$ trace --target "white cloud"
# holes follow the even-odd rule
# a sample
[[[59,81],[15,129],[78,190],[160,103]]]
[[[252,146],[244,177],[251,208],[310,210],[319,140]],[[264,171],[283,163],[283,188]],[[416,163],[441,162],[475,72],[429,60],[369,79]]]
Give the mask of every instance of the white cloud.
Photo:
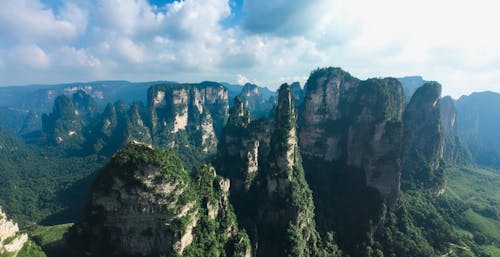
[[[0,6],[0,60],[9,65],[0,66],[0,84],[40,82],[44,83],[80,80],[107,79],[151,80],[162,79],[185,81],[213,80],[235,82],[250,81],[276,88],[283,82],[304,81],[312,69],[325,66],[340,66],[359,78],[391,76],[422,75],[429,80],[439,80],[444,86],[444,93],[456,96],[476,90],[500,90],[500,35],[496,32],[500,17],[497,13],[500,4],[493,0],[461,1],[442,0],[436,1],[381,0],[377,1],[347,0],[276,1],[244,0],[240,22],[222,25],[224,20],[234,16],[228,0],[193,0],[177,1],[161,6],[153,6],[146,0],[65,1],[61,7],[47,6],[36,0],[2,0]],[[30,77],[24,76],[29,71]]]
[[[50,63],[50,58],[48,54],[42,49],[36,45],[21,45],[16,47],[9,52],[7,56],[8,62],[15,66],[21,67],[23,70],[32,69],[41,69],[43,70],[49,67]]]
[[[69,4],[58,15],[51,9],[46,7],[37,0],[4,0],[0,2],[0,33],[2,36],[2,41],[13,44],[21,43],[26,44],[34,43],[46,47],[51,47],[70,42],[75,39],[84,28],[86,24],[86,19],[81,12],[76,6]]]
[[[250,83],[250,79],[249,79],[243,75],[239,74],[236,75],[236,80],[237,84],[242,85],[247,84],[245,83]]]

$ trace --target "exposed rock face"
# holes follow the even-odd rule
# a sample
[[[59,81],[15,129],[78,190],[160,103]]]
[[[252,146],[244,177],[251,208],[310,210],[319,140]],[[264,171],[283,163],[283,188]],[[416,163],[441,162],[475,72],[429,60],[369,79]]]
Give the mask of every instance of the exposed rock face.
[[[228,109],[228,95],[227,91],[221,84],[210,82],[204,82],[200,84],[166,84],[153,86],[149,89],[148,94],[150,125],[153,135],[153,140],[155,144],[167,146],[178,146],[187,143],[202,148],[204,152],[215,151],[217,143],[216,136],[219,136],[226,121]],[[179,142],[179,138],[180,132],[186,133],[189,142]]]
[[[252,117],[256,118],[267,117],[272,109],[274,102],[270,94],[265,94],[261,92],[263,89],[254,84],[247,83],[243,87],[241,93],[239,95],[245,105],[246,109],[251,113]]]
[[[84,139],[83,134],[84,120],[79,111],[71,99],[63,95],[57,97],[54,103],[53,112],[48,115],[44,114],[42,117],[42,127],[47,136],[47,141],[51,144],[71,143],[80,144],[82,143]]]
[[[197,186],[195,186],[181,162],[172,151],[159,150],[143,144],[132,142],[118,152],[96,178],[91,188],[89,201],[85,209],[83,220],[71,228],[68,239],[77,256],[124,256],[153,256],[182,254],[210,248],[206,245],[218,245],[224,252],[225,246],[234,249],[225,256],[243,256],[250,250],[247,236],[240,232],[228,201],[229,182],[215,175],[215,169],[206,166],[198,173]],[[208,217],[218,217],[226,222],[214,225],[222,231],[210,231],[214,233],[227,233],[220,241],[211,241],[204,232],[215,227],[208,227]]]
[[[301,86],[299,82],[295,82],[290,85],[290,86],[293,98],[294,98],[294,102],[296,110],[302,103],[304,99],[304,93],[305,93]]]
[[[500,116],[497,110],[500,110],[500,94],[493,92],[478,92],[467,96],[463,96],[458,99],[456,103],[457,111],[457,130],[460,138],[470,151],[475,163],[482,166],[491,167],[496,169],[500,169],[500,138],[498,134],[500,130]]]
[[[349,117],[345,111],[345,106],[349,103],[352,96],[351,90],[359,85],[359,80],[338,68],[330,68],[323,70],[318,70],[312,73],[306,84],[306,92],[302,109],[300,123],[301,128],[299,135],[301,142],[301,147],[303,156],[318,158],[328,161],[335,161],[341,159],[345,153],[345,149],[341,149],[342,141],[346,139],[344,133],[337,131],[345,129],[344,120]],[[333,129],[329,130],[330,126]]]
[[[269,166],[260,176],[263,187],[261,193],[263,197],[259,204],[257,217],[258,227],[258,256],[313,256],[316,249],[319,237],[315,227],[314,216],[314,206],[311,192],[304,176],[296,132],[296,120],[293,99],[289,85],[283,84],[279,91],[278,102],[275,112],[275,128],[271,137],[270,153],[268,158]]]
[[[365,81],[360,81],[339,69],[331,68],[313,73],[308,81],[306,94],[301,116],[301,125],[300,136],[302,153],[305,158],[312,159],[318,159],[325,162],[330,162],[362,170],[366,179],[365,184],[378,190],[391,206],[397,199],[399,190],[400,164],[400,156],[402,133],[402,116],[404,105],[404,97],[400,83],[394,79],[372,79]]]
[[[258,150],[259,142],[249,137],[249,126],[251,121],[249,112],[245,108],[245,106],[240,97],[236,97],[232,108],[230,108],[228,122],[223,132],[220,148],[222,158],[219,158],[218,163],[218,167],[224,175],[231,179],[232,189],[234,192],[238,192],[242,191],[245,184],[249,185],[245,188],[249,189],[250,180],[254,178],[252,174],[258,170]],[[253,162],[256,161],[257,165]]]
[[[93,256],[155,256],[174,251],[181,254],[185,248],[192,240],[192,231],[197,222],[197,207],[195,199],[191,197],[193,189],[189,187],[189,178],[180,161],[173,153],[160,150],[154,150],[145,145],[132,143],[117,153],[100,173],[92,185],[89,201],[86,207],[83,221],[73,227],[72,243],[85,252],[89,252]]]
[[[125,103],[120,101],[114,104],[108,104],[105,109],[99,120],[94,124],[90,134],[87,138],[93,152],[105,155],[112,155],[121,147],[132,141],[142,142],[148,144],[152,144],[152,139],[149,130],[144,121],[145,117],[144,110],[146,109],[140,103],[134,103],[130,107]]]
[[[93,117],[95,113],[97,108],[97,104],[92,96],[88,95],[85,91],[82,90],[78,90],[73,94],[72,99],[73,104],[74,103],[75,107],[81,116],[87,118],[91,118]]]
[[[407,107],[404,116],[404,135],[402,183],[403,189],[408,189],[416,187],[432,188],[438,192],[444,187],[444,166],[442,162],[444,145],[441,127],[440,116],[440,105],[441,85],[436,82],[429,82],[417,89]]]
[[[453,164],[470,165],[473,163],[471,154],[468,150],[462,143],[458,136],[457,131],[456,123],[457,119],[457,114],[454,100],[451,97],[447,96],[440,100],[440,115],[443,138],[444,138],[444,160],[449,164]]]
[[[401,168],[400,163],[400,159],[403,129],[402,118],[405,101],[402,89],[400,84],[396,79],[372,79],[360,82],[353,103],[349,106],[354,107],[350,114],[351,120],[347,132],[347,157],[346,164],[351,167],[359,168],[364,171],[367,186],[377,189],[382,196],[387,202],[389,206],[393,206],[397,201],[399,194]]]
[[[28,241],[28,235],[23,233],[19,233],[19,228],[17,224],[7,218],[6,214],[0,208],[0,256],[17,256],[18,253],[24,246]]]
[[[299,132],[300,146],[307,178],[315,197],[317,221],[322,224],[323,232],[334,230],[339,237],[339,243],[348,252],[357,250],[348,248],[365,240],[364,236],[372,233],[383,220],[386,211],[397,206],[399,193],[401,170],[401,153],[403,129],[402,118],[405,102],[401,84],[395,79],[390,78],[361,81],[353,77],[348,73],[338,68],[327,68],[314,71],[306,83],[304,100],[299,113]]]

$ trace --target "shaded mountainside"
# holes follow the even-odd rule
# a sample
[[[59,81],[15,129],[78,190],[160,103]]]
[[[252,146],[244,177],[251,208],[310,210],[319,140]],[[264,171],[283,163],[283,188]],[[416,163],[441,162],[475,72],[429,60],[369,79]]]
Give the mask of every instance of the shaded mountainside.
[[[213,167],[205,166],[200,169],[193,180],[184,169],[182,163],[172,151],[167,151],[136,143],[130,143],[116,154],[99,174],[91,187],[89,199],[83,220],[70,229],[68,240],[76,256],[142,256],[175,256],[179,254],[186,256],[209,256],[206,254],[222,253],[226,256],[250,256],[249,240],[244,232],[239,231],[234,213],[228,199],[229,182],[216,175]]]
[[[468,149],[462,142],[458,135],[457,128],[457,111],[455,105],[455,101],[451,97],[447,96],[440,100],[440,113],[442,132],[444,139],[444,159],[448,164],[455,165],[472,165],[473,163],[472,157]]]
[[[392,209],[398,198],[401,169],[400,164],[400,153],[403,129],[402,124],[402,115],[404,100],[401,84],[393,79],[373,79],[362,82],[338,68],[327,68],[314,71],[306,83],[306,93],[301,111],[299,136],[306,176],[315,196],[318,225],[324,232],[335,231],[341,247],[349,252],[355,251],[356,245],[365,240],[365,236],[371,233],[383,218],[386,206]]]
[[[242,100],[247,110],[251,113],[252,117],[257,118],[268,117],[272,108],[274,104],[275,99],[275,94],[266,88],[261,88],[254,84],[248,83],[243,86],[243,87],[241,92],[239,96]]]
[[[457,113],[457,129],[459,136],[470,151],[475,162],[479,165],[499,169],[500,167],[500,137],[497,136],[500,129],[500,117],[497,111],[500,107],[500,94],[492,92],[482,92],[480,93],[474,93],[468,96],[463,96],[456,101]]]
[[[408,77],[397,78],[400,82],[402,85],[407,102],[408,100],[409,102],[411,98],[417,89],[429,81],[424,80],[421,76],[406,76]]]
[[[420,188],[419,187],[432,189],[437,193],[444,189],[445,178],[443,158],[444,144],[441,126],[440,115],[440,105],[441,85],[435,82],[428,82],[421,87],[417,89],[405,110],[404,117],[404,124],[403,167],[404,171],[402,175],[402,189]]]

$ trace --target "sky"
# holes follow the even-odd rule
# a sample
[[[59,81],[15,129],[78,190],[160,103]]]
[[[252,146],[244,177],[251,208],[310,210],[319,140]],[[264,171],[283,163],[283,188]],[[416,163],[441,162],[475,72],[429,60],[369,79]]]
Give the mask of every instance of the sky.
[[[147,81],[158,80],[172,80],[182,82],[197,82],[207,80],[240,83],[250,82],[276,89],[281,83],[297,81],[304,83],[313,69],[330,66],[340,67],[359,78],[421,75],[427,80],[434,80],[443,84],[443,94],[456,97],[476,91],[500,91],[500,36],[498,32],[500,3],[494,0],[423,0],[417,1],[395,0],[185,0],[0,0],[0,85],[45,84],[81,81],[110,80]]]

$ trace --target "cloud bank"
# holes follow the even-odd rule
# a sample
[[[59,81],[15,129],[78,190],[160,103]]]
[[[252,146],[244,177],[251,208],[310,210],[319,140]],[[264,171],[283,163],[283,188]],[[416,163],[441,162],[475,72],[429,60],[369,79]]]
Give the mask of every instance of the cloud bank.
[[[189,82],[207,80],[236,82],[250,81],[276,88],[282,81],[305,80],[312,69],[324,66],[340,66],[360,78],[393,76],[422,75],[428,80],[436,80],[444,84],[444,93],[455,97],[475,91],[484,90],[500,91],[500,37],[496,31],[496,25],[500,23],[500,16],[496,14],[499,4],[492,0],[464,1],[430,1],[382,0],[378,1],[346,0],[299,0],[295,1],[277,0],[186,0],[182,1],[108,0],[77,1],[3,0],[0,5],[0,85],[86,81],[104,79],[123,79],[138,81],[163,79]]]

